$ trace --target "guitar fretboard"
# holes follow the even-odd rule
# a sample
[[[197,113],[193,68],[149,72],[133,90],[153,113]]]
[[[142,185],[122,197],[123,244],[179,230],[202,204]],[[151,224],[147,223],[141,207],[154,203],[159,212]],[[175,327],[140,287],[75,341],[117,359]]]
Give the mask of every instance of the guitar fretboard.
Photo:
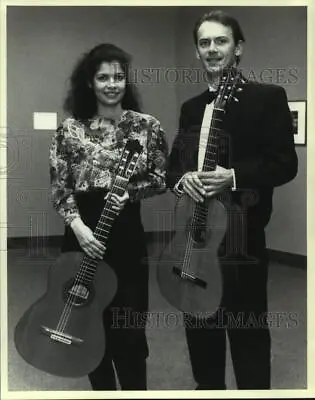
[[[128,164],[128,158],[129,152],[125,151],[122,156],[118,169],[118,173],[116,176],[110,192],[107,197],[104,207],[94,232],[95,238],[105,245],[107,244],[112,227],[119,213],[119,212],[113,210],[112,207],[114,203],[112,200],[112,195],[115,194],[121,196],[125,193],[130,177],[135,169],[140,153],[135,151]],[[77,282],[82,282],[86,284],[91,283],[94,278],[99,261],[90,257],[85,255],[82,261],[81,266],[76,278]]]
[[[213,111],[209,132],[206,150],[203,165],[202,171],[213,171],[216,169],[217,163],[219,143],[219,136],[222,129],[222,122],[224,111],[223,109],[217,108],[215,107]],[[196,203],[193,219],[194,223],[196,227],[205,226],[207,218],[208,210],[207,205],[200,203]]]
[[[119,212],[113,211],[112,207],[114,203],[111,197],[112,194],[116,194],[121,197],[125,192],[128,183],[128,179],[118,176],[117,175],[115,182],[111,191],[108,196],[106,203],[101,216],[96,227],[94,236],[105,245],[108,240],[111,228]]]
[[[218,152],[219,142],[219,136],[222,129],[222,122],[224,110],[216,108],[214,108],[211,121],[208,138],[206,150],[203,165],[202,171],[212,171],[216,169]]]

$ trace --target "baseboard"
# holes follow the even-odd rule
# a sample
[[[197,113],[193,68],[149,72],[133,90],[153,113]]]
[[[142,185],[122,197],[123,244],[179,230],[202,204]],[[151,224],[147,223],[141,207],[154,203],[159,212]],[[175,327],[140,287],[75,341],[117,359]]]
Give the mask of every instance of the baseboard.
[[[279,250],[267,249],[269,257],[270,260],[278,263],[283,264],[294,267],[305,269],[307,268],[307,256],[303,255],[280,251]]]
[[[7,238],[7,249],[29,248],[41,246],[44,247],[60,247],[62,242],[62,236],[56,235],[57,236],[37,237],[15,237]],[[290,266],[305,269],[307,268],[307,256],[280,251],[279,250],[267,249],[269,257],[271,261]],[[148,244],[152,243],[167,244],[172,237],[175,232],[169,231],[147,231],[146,236]]]
[[[43,246],[48,246],[57,247],[61,246],[63,235],[53,235],[55,236],[25,237],[7,237],[7,249],[13,249],[29,247],[37,246],[40,244]],[[174,233],[170,231],[149,231],[145,233],[148,243],[158,242],[159,243],[167,243],[172,237]]]

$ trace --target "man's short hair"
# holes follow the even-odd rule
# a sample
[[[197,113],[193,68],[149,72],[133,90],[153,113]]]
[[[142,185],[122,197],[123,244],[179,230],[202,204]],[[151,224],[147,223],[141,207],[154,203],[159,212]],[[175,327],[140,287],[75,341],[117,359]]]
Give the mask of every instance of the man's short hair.
[[[236,45],[241,41],[245,42],[244,36],[240,26],[238,22],[235,18],[220,10],[217,10],[206,13],[196,22],[194,29],[193,34],[195,44],[197,47],[198,35],[198,31],[203,22],[212,21],[220,23],[223,25],[231,28],[235,45]]]

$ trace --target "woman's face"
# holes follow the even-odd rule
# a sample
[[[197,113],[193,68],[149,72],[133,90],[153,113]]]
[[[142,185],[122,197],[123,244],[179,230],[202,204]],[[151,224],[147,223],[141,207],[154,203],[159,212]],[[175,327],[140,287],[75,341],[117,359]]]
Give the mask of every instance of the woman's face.
[[[95,74],[93,80],[92,85],[98,104],[102,106],[108,107],[112,107],[118,105],[121,101],[125,93],[126,83],[126,79],[125,74],[118,61],[114,61],[110,62],[103,62]]]

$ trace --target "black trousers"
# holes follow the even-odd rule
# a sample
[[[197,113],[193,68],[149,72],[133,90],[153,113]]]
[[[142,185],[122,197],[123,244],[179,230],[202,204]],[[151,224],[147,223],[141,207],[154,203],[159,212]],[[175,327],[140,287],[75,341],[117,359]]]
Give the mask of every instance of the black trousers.
[[[93,390],[116,390],[115,369],[122,390],[146,390],[146,359],[148,355],[148,349],[145,331],[145,326],[148,307],[148,260],[144,232],[141,221],[139,203],[128,203],[115,221],[111,231],[104,260],[112,267],[116,274],[118,286],[117,291],[111,303],[103,312],[103,320],[106,342],[106,349],[102,360],[98,367],[88,375]],[[104,206],[104,199],[105,193],[101,190],[93,191],[76,195],[76,200],[82,221],[94,231]],[[82,251],[78,242],[71,228],[66,226],[62,251]]]
[[[235,262],[228,258],[221,259],[221,264],[223,288],[223,296],[220,308],[214,316],[206,320],[201,320],[185,315],[185,330],[194,379],[197,383],[197,389],[226,389],[225,377],[226,357],[226,335],[229,340],[232,360],[238,389],[269,389],[271,376],[271,345],[269,328],[267,322],[267,293],[268,261],[265,253],[264,240],[264,233],[260,232],[261,239],[252,246],[252,256],[246,260],[242,257],[236,257]],[[256,232],[251,238],[258,237]]]
[[[120,281],[120,286],[114,299],[111,304],[104,312],[103,317],[106,339],[106,350],[103,359],[97,368],[88,375],[93,390],[116,390],[115,369],[122,390],[146,390],[147,386],[146,381],[146,359],[148,355],[148,350],[145,332],[146,312],[147,294],[142,291],[139,294],[139,286],[130,281],[128,282]],[[131,269],[135,266],[129,264]]]

